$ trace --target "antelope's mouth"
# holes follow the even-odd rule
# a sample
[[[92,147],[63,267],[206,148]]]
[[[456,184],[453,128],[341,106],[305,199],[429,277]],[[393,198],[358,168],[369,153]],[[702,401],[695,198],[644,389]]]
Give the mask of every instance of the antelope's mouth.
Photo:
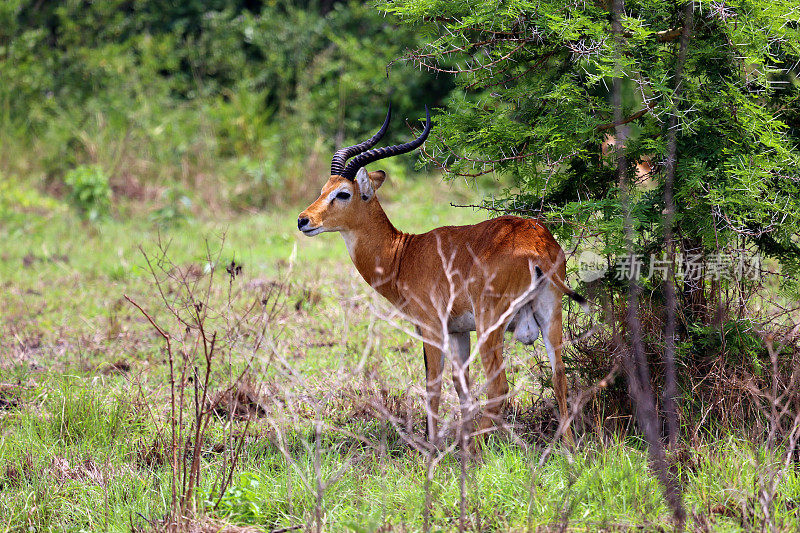
[[[309,228],[305,227],[306,228],[301,229],[302,233],[307,236],[314,236],[324,231],[324,227],[321,226],[313,228]]]

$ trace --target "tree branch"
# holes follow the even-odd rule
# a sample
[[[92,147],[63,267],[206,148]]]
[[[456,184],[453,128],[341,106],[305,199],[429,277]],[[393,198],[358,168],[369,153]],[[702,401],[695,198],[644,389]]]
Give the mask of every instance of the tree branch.
[[[660,434],[660,419],[656,406],[656,401],[650,378],[650,374],[639,316],[641,286],[636,278],[630,280],[625,321],[630,339],[630,346],[617,335],[614,342],[623,348],[623,360],[628,380],[629,393],[634,404],[637,421],[647,443],[651,465],[664,491],[665,499],[672,512],[676,530],[682,532],[685,526],[686,512],[683,505],[681,489],[670,469]],[[616,56],[612,92],[613,115],[618,143],[624,142],[622,107],[622,68],[620,58],[624,52],[625,45],[621,19],[624,12],[623,0],[613,0],[611,8],[612,32],[615,38]],[[634,232],[629,191],[630,185],[626,172],[626,154],[619,146],[616,151],[617,175],[624,216],[624,227],[626,250],[631,257],[634,252]]]
[[[656,40],[659,42],[667,42],[672,41],[682,36],[686,28],[682,27],[661,31],[656,33]]]
[[[665,344],[664,358],[665,364],[665,378],[664,405],[667,421],[668,440],[671,450],[676,448],[679,432],[676,401],[677,391],[675,362],[677,309],[674,264],[674,247],[673,228],[675,216],[674,189],[675,168],[677,163],[677,132],[678,118],[677,109],[672,109],[667,127],[667,157],[665,165],[665,175],[664,200],[665,205],[664,222],[665,231],[664,244],[667,252],[668,268],[664,289],[666,305]],[[675,86],[673,98],[676,108],[682,88],[683,71],[688,53],[688,46],[693,24],[693,3],[689,2],[685,7],[683,16],[684,22],[681,35],[678,56],[676,60],[674,79]]]
[[[597,126],[596,129],[599,131],[603,131],[614,128],[618,126],[626,124],[635,120],[643,116],[652,110],[655,106],[654,104],[650,104],[647,108],[641,110],[633,114],[628,117],[617,122],[604,123]]]

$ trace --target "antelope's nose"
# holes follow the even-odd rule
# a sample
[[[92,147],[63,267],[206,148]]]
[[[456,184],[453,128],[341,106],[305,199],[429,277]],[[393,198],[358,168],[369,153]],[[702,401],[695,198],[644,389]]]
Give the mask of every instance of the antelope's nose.
[[[305,217],[302,217],[298,219],[298,229],[301,230],[309,223],[309,219]]]

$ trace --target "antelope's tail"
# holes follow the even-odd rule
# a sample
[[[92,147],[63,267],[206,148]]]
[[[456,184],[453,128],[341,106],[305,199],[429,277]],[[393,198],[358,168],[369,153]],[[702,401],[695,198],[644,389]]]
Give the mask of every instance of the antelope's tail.
[[[587,299],[583,296],[571,288],[563,281],[556,276],[553,276],[552,280],[553,284],[557,286],[560,290],[570,298],[577,302],[582,308],[584,312],[589,312],[589,305]]]
[[[548,276],[550,281],[560,290],[569,297],[577,302],[582,308],[584,312],[588,313],[589,309],[589,305],[587,299],[575,291],[556,275],[552,277]],[[537,278],[541,278],[544,274],[538,264],[535,268]]]

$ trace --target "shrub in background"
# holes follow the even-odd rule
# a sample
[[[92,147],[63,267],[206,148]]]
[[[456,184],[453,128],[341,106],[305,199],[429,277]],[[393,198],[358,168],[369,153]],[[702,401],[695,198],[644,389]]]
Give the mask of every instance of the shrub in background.
[[[435,118],[435,129],[426,146],[426,159],[447,169],[447,177],[470,179],[487,172],[504,175],[515,184],[501,194],[487,195],[482,206],[490,211],[542,217],[567,247],[593,249],[610,265],[594,296],[618,336],[591,340],[602,356],[618,345],[620,354],[636,353],[638,372],[628,372],[644,384],[652,366],[656,377],[664,370],[666,412],[671,413],[678,385],[696,383],[707,388],[709,398],[731,389],[729,377],[746,368],[758,377],[770,358],[763,336],[768,333],[798,347],[795,325],[800,274],[800,124],[798,120],[800,44],[796,2],[715,2],[710,9],[686,2],[612,2],[566,6],[558,1],[491,3],[404,0],[378,2],[378,6],[426,36],[424,45],[406,52],[405,59],[439,75],[454,75],[459,89],[452,92],[447,108]],[[684,270],[694,263],[697,275],[659,275],[645,284],[621,274],[626,263],[642,259],[642,278],[651,266],[677,263],[672,257],[682,257]],[[733,275],[741,259],[758,255],[776,266],[772,273],[759,267],[751,275]],[[617,142],[611,156],[602,147],[612,133]],[[697,353],[682,353],[674,344],[690,343]],[[696,387],[685,387],[683,397],[698,396]],[[674,379],[676,363],[686,379]],[[640,162],[651,169],[640,177]],[[720,263],[732,271],[721,276]],[[676,424],[669,423],[669,433],[676,435]],[[586,359],[602,365],[602,358]]]
[[[63,206],[58,200],[42,194],[34,188],[9,177],[0,172],[0,220],[8,221],[17,219],[23,220],[27,212],[50,212],[58,209]]]
[[[168,188],[162,194],[163,205],[152,212],[149,218],[154,223],[162,227],[179,225],[185,221],[192,206],[192,202],[185,192],[181,190],[173,188]]]
[[[236,209],[259,208],[307,197],[308,175],[326,175],[326,158],[334,147],[357,142],[372,134],[383,118],[388,100],[393,100],[396,119],[384,142],[403,142],[410,135],[402,120],[414,121],[423,114],[422,106],[440,104],[452,86],[448,76],[435,77],[398,63],[387,72],[386,66],[407,48],[419,45],[420,37],[413,28],[399,28],[394,20],[359,2],[244,2],[237,0],[214,0],[167,7],[157,0],[93,2],[74,0],[43,4],[29,0],[10,0],[0,5],[0,65],[5,80],[0,89],[0,146],[18,145],[23,148],[0,158],[0,171],[25,168],[25,176],[44,176],[44,188],[58,190],[69,168],[97,163],[113,177],[114,196],[135,201],[158,199],[157,190],[179,186],[199,205],[231,201]],[[241,190],[237,168],[239,158],[271,162],[276,168],[269,179],[281,182],[268,193],[253,187],[252,197]],[[265,196],[279,190],[280,197]]]
[[[110,210],[112,195],[108,175],[98,166],[80,166],[67,172],[63,182],[70,188],[69,200],[82,216],[89,220],[94,221],[107,215]]]

